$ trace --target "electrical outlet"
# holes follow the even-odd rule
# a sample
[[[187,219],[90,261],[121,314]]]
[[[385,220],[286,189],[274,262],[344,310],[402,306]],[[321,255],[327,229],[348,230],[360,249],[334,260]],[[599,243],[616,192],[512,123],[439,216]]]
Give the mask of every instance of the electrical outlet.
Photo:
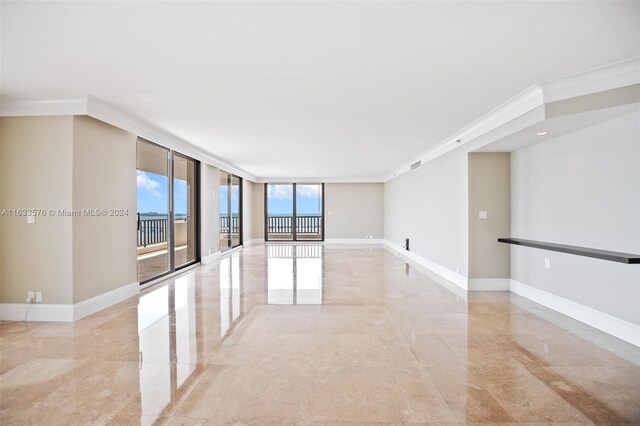
[[[550,269],[550,258],[545,258],[545,269]]]
[[[27,292],[27,296],[26,301],[28,303],[34,303],[35,301],[35,296],[34,292]]]
[[[43,292],[36,292],[35,295],[35,302],[38,303],[42,303],[43,301]]]

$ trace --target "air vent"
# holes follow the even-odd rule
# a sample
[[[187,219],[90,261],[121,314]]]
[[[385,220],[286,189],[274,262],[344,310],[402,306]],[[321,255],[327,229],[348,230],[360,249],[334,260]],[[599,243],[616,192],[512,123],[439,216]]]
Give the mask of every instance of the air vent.
[[[410,167],[411,171],[413,171],[417,169],[421,166],[421,161],[417,161],[419,162],[413,163]]]

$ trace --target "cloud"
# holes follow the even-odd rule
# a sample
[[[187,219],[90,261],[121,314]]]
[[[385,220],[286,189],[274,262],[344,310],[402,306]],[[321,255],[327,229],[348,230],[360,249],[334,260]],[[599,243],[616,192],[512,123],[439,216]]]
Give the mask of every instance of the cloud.
[[[147,191],[153,196],[160,199],[161,195],[158,189],[160,183],[151,179],[145,172],[141,171],[137,171],[137,188]]]
[[[292,200],[292,185],[284,184],[282,185],[272,184],[268,186],[268,194],[269,198]],[[296,187],[296,195],[299,197],[318,198],[320,195],[320,185],[316,184],[298,184]]]
[[[187,181],[185,180],[180,179],[176,179],[174,180],[177,191],[178,191],[181,193],[186,193],[187,191]]]
[[[300,196],[304,197],[315,198],[319,197],[320,193],[320,185],[315,184],[313,185],[307,185],[299,184],[296,186],[297,190],[297,195]]]
[[[292,185],[268,185],[268,197],[278,199],[292,199]]]

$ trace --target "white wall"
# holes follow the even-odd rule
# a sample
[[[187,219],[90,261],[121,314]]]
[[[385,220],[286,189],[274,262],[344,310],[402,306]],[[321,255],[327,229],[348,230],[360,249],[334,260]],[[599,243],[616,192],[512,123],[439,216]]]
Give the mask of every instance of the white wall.
[[[559,243],[640,254],[640,113],[636,112],[513,152],[511,161],[512,237]],[[511,247],[511,273],[513,279],[636,324],[640,324],[640,265],[629,265],[524,247]],[[544,258],[551,258],[551,269],[544,269]]]
[[[410,238],[410,251],[455,273],[459,269],[461,275],[467,276],[468,264],[468,196],[467,167],[468,161],[466,149],[457,149],[422,165],[419,169],[402,175],[385,183],[384,210],[385,238],[395,244],[403,246],[405,238]]]
[[[325,215],[325,239],[365,239],[368,235],[373,239],[384,239],[384,185],[380,183],[328,183],[324,185]]]

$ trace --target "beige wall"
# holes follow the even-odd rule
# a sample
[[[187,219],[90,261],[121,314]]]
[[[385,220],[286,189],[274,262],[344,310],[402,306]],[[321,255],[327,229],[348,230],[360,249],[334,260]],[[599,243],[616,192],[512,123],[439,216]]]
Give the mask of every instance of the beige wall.
[[[384,184],[380,183],[328,183],[324,185],[325,196],[325,239],[364,239],[368,236],[374,239],[384,238]]]
[[[22,117],[2,118],[1,159],[2,209],[72,209],[72,152],[73,116],[58,117]],[[44,303],[68,304],[73,302],[72,285],[73,280],[72,251],[72,217],[38,216],[34,224],[28,224],[26,217],[3,217],[2,222],[1,258],[2,270],[2,303],[25,303],[27,291],[43,291]]]
[[[498,237],[510,237],[510,153],[470,153],[468,161],[469,173],[468,179],[469,203],[469,278],[510,278],[510,249],[509,245],[497,242]],[[487,219],[479,219],[479,211],[487,211]]]
[[[219,169],[210,165],[205,163],[201,163],[201,257],[219,252]]]
[[[262,183],[256,183],[253,188],[252,201],[252,223],[253,221],[252,230],[252,239],[264,239],[264,184]]]
[[[77,210],[86,209],[120,209],[129,211],[127,216],[113,216],[109,215],[101,217],[77,216],[73,218],[73,302],[76,303],[132,283],[137,281],[136,263],[136,135],[124,131],[89,117],[76,115],[73,119],[73,208]]]
[[[246,179],[242,179],[242,186],[242,224],[243,244],[253,238],[253,192],[257,185]]]

